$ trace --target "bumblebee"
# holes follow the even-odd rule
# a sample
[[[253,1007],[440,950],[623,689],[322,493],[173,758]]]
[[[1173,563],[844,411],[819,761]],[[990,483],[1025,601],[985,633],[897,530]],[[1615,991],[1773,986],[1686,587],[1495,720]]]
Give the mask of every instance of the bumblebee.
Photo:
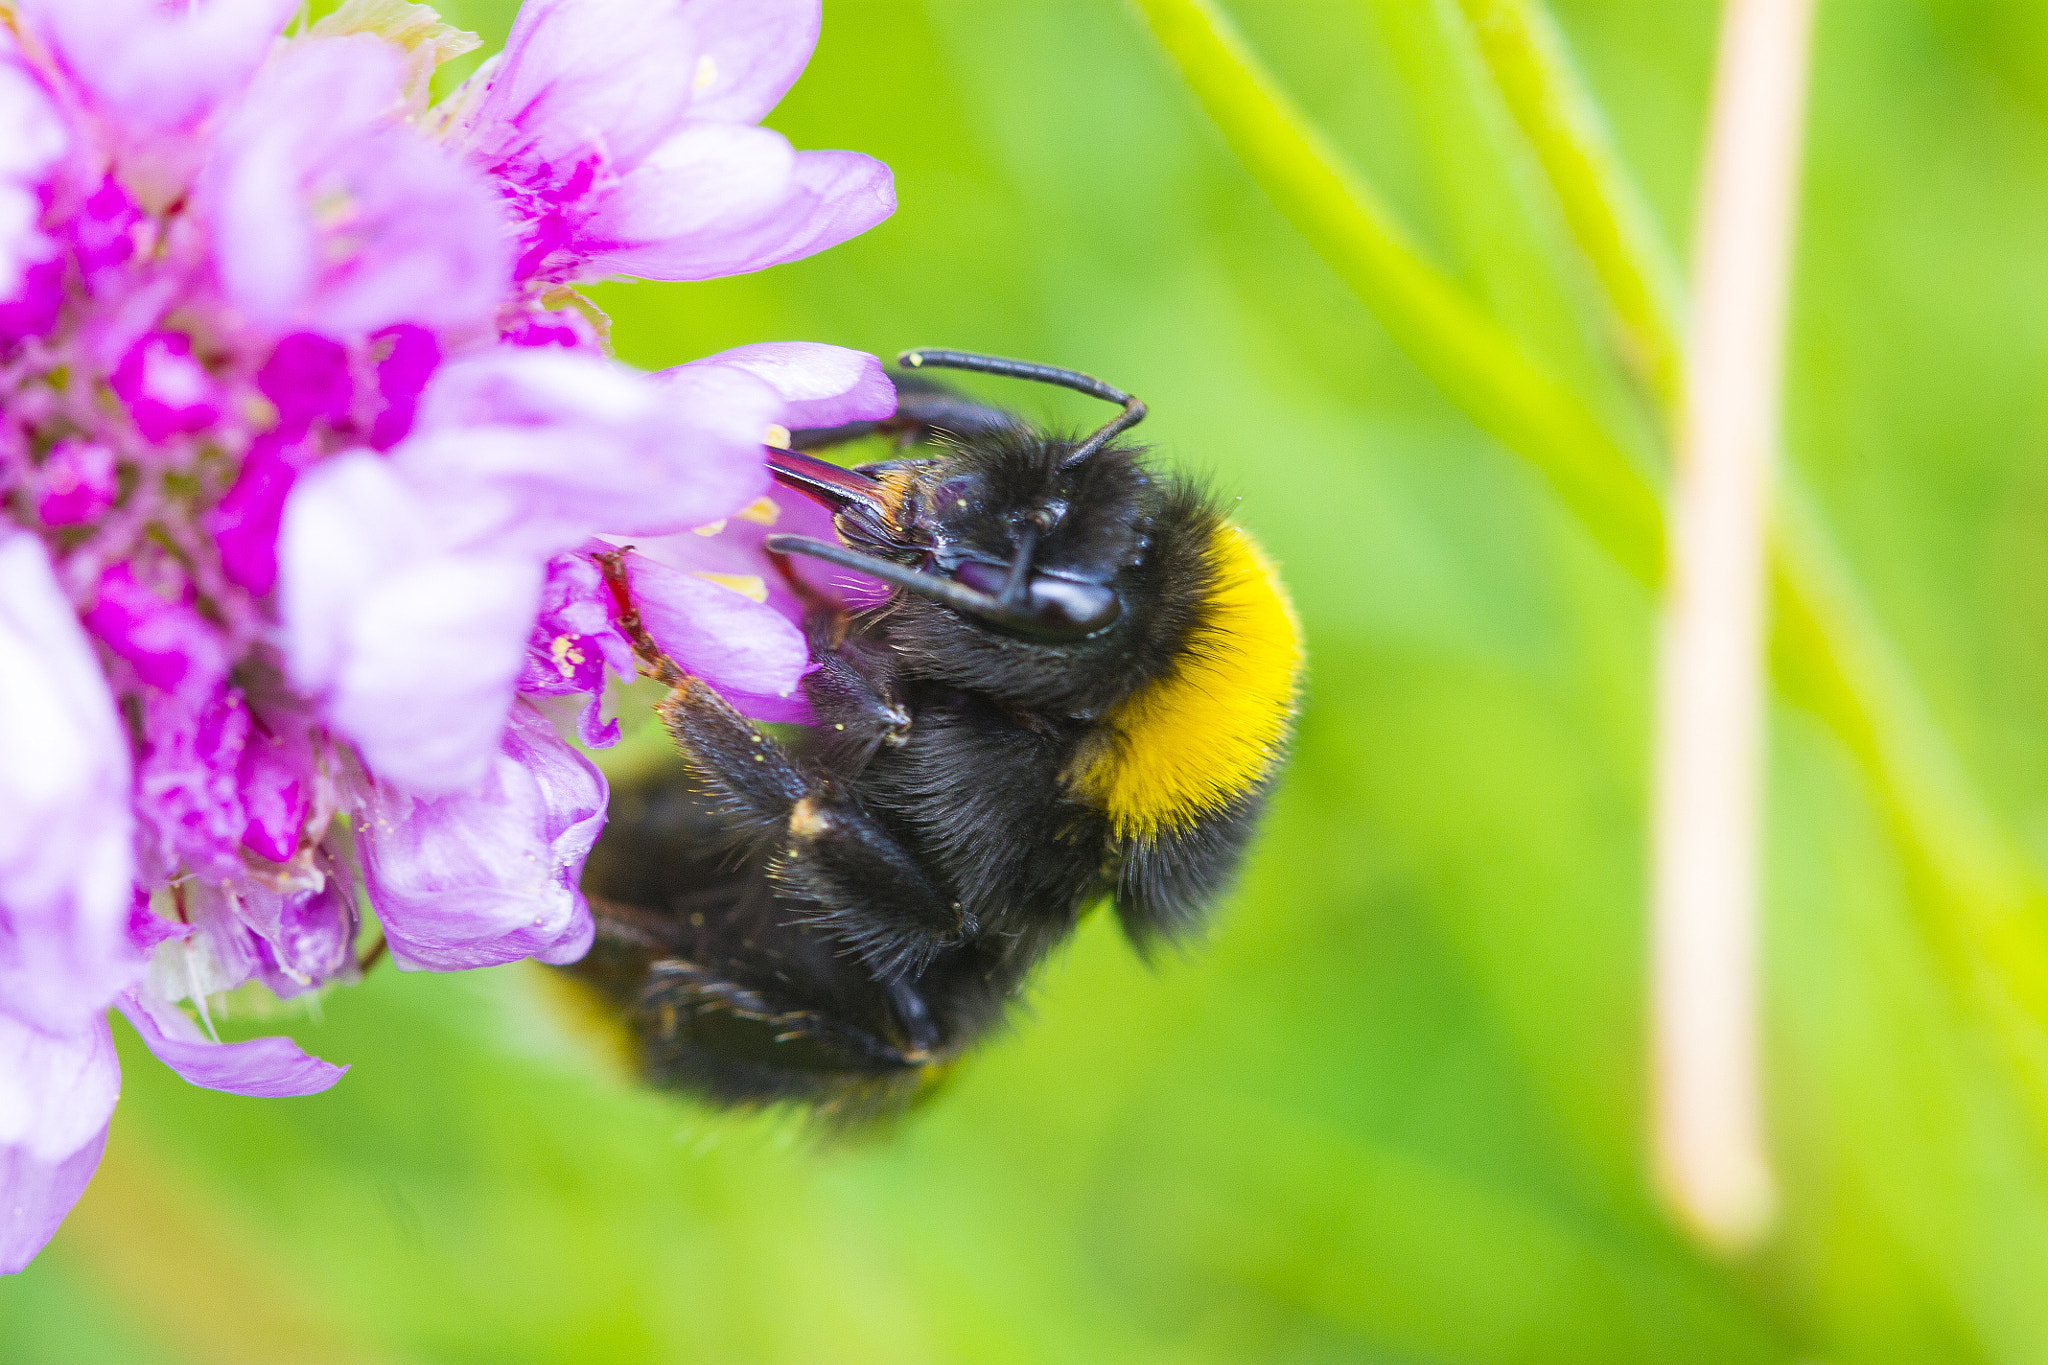
[[[1303,657],[1298,626],[1272,563],[1200,486],[1149,466],[1142,449],[1119,440],[1147,411],[1136,398],[1076,371],[962,352],[922,350],[898,358],[899,411],[889,420],[797,433],[768,456],[776,480],[830,506],[842,543],[781,534],[766,542],[775,556],[805,556],[868,574],[890,586],[881,604],[852,611],[809,592],[807,630],[816,667],[802,682],[815,722],[787,744],[745,719],[704,682],[681,674],[641,631],[619,558],[606,565],[622,623],[649,672],[672,687],[656,711],[682,754],[680,772],[620,787],[581,882],[598,921],[596,946],[572,972],[629,1024],[640,1068],[651,1083],[738,1105],[793,1100],[849,1116],[887,1111],[916,1095],[966,1049],[998,1027],[1034,967],[1105,894],[1137,951],[1189,936],[1233,877],[1289,743]],[[922,377],[940,367],[1045,382],[1113,402],[1121,413],[1085,438],[1058,436]],[[807,453],[870,435],[896,436],[908,457],[848,470]]]

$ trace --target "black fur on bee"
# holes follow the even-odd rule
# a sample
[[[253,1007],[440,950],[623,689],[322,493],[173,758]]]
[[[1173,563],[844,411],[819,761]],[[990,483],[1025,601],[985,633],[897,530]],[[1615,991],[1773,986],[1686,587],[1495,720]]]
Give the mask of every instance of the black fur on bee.
[[[620,552],[606,570],[646,669],[673,687],[657,710],[681,754],[677,770],[614,788],[609,824],[583,875],[599,928],[595,948],[572,972],[627,1019],[648,1080],[734,1104],[794,1100],[850,1116],[886,1110],[919,1093],[948,1061],[999,1026],[1035,965],[1068,936],[1086,907],[1105,896],[1140,952],[1195,931],[1236,870],[1288,742],[1301,662],[1298,631],[1272,566],[1200,487],[1150,466],[1142,449],[1117,439],[1145,413],[1131,396],[1072,371],[956,352],[920,351],[900,359],[898,414],[886,421],[797,434],[769,459],[780,483],[833,507],[840,542],[771,536],[770,549],[856,568],[892,583],[886,602],[850,613],[813,593],[806,627],[816,668],[802,683],[815,722],[785,743],[743,718],[709,684],[681,675],[639,629]],[[962,368],[1059,384],[1121,405],[1121,415],[1088,437],[1059,436],[923,378],[922,368]],[[848,471],[802,452],[873,434],[898,437],[908,457]]]

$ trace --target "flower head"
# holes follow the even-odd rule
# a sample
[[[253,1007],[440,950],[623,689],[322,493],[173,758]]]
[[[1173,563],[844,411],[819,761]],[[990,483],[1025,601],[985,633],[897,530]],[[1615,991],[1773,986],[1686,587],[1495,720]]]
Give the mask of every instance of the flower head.
[[[887,169],[856,154],[799,152],[755,124],[801,70],[817,34],[817,0],[528,0],[505,52],[437,107],[426,94],[435,63],[474,44],[418,4],[354,0],[304,33],[284,33],[297,0],[0,0],[0,814],[0,1272],[33,1257],[92,1174],[118,1085],[106,1011],[118,1007],[157,1056],[194,1083],[254,1095],[307,1094],[341,1075],[282,1037],[222,1044],[203,1023],[206,995],[254,981],[285,997],[356,976],[359,892],[375,910],[399,967],[450,968],[580,956],[592,932],[576,878],[605,818],[605,782],[527,698],[581,696],[585,741],[610,741],[598,696],[634,663],[590,555],[623,538],[648,544],[631,569],[651,627],[683,663],[764,716],[790,710],[809,660],[787,585],[769,585],[742,530],[772,517],[761,444],[772,429],[887,415],[894,396],[872,357],[797,343],[750,347],[650,377],[608,358],[567,287],[606,274],[696,279],[788,261],[868,228],[893,207]]]

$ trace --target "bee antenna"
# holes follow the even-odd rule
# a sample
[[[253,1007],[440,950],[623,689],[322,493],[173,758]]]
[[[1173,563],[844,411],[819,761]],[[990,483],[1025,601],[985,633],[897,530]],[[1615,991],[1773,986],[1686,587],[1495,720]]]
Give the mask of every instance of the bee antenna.
[[[942,368],[996,375],[1050,384],[1123,406],[1122,412],[1087,438],[1061,460],[1060,469],[1068,470],[1086,461],[1118,435],[1143,421],[1148,409],[1140,399],[1082,372],[1026,361],[976,353],[939,349],[905,351],[898,356],[898,366],[909,369]]]
[[[843,546],[799,535],[776,534],[765,537],[765,548],[777,554],[800,554],[863,573],[973,615],[1000,619],[1004,614],[1000,600],[956,582]]]

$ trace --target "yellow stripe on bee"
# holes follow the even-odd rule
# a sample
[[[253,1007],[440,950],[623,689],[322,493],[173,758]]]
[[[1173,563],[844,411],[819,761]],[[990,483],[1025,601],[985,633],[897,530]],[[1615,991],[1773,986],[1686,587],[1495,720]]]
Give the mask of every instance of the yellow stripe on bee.
[[[1114,738],[1086,764],[1076,785],[1081,795],[1106,811],[1117,839],[1144,838],[1218,810],[1268,776],[1283,755],[1304,662],[1299,625],[1274,566],[1246,531],[1224,524],[1212,543],[1216,577],[1192,640],[1173,671],[1123,702],[1108,718]]]
[[[628,1086],[638,1079],[640,1044],[622,1010],[592,984],[561,971],[532,964],[526,977],[561,1024],[614,1081]]]

